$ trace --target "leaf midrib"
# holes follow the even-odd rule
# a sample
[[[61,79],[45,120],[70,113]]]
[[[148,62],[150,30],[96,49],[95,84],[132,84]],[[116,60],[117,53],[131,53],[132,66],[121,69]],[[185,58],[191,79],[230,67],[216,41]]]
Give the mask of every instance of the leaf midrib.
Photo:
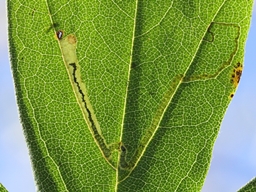
[[[180,86],[183,82],[183,78],[187,76],[186,75],[192,65],[193,62],[198,52],[201,45],[210,25],[215,19],[218,14],[226,2],[226,0],[224,0],[212,18],[211,21],[205,29],[205,30],[199,42],[194,54],[193,55],[189,64],[187,68],[184,72],[184,73],[180,79],[178,84],[176,86],[173,93],[170,97],[168,101],[162,111],[161,116],[159,116],[159,118],[157,116],[151,121],[153,122],[157,121],[158,123],[153,127],[155,127],[153,132],[145,145],[144,149],[143,150],[136,160],[136,162],[135,164],[128,174],[120,181],[118,181],[119,183],[125,180],[131,173],[135,168],[144,154],[147,148],[147,147],[152,140],[157,131],[164,116],[166,111],[170,105]],[[147,34],[150,31],[154,29],[157,25],[155,25],[146,32],[133,38],[133,40],[135,40],[137,38]],[[130,161],[132,161],[135,157],[136,159],[136,151],[132,157]],[[150,128],[146,130],[146,134],[144,135],[148,135],[147,132],[151,132],[151,128]],[[134,49],[135,45],[134,41],[133,42],[132,48]],[[130,69],[131,67],[129,67],[129,78],[130,76]],[[161,19],[161,21],[164,20],[164,15]],[[134,31],[136,35],[136,27],[134,27],[135,29]],[[137,17],[135,18],[135,22],[136,24]],[[169,12],[171,8],[170,9],[169,7],[168,12]],[[129,79],[128,77],[128,82],[130,82]],[[126,97],[127,99],[127,96],[128,92],[127,92]],[[136,14],[137,12],[139,10],[136,10]],[[131,66],[131,62],[130,61],[130,66]],[[143,135],[142,138],[141,140],[143,140]],[[158,24],[159,25],[161,22],[158,23]],[[152,123],[151,126],[149,127],[152,127]],[[173,5],[169,6],[171,7]],[[129,60],[132,61],[132,60],[133,59]],[[129,86],[130,85],[126,86],[129,87]],[[127,108],[127,106],[124,107]],[[159,119],[157,120],[156,120],[157,118]],[[167,14],[166,12],[165,15]],[[132,54],[131,57],[132,59]],[[168,89],[167,92],[169,91]],[[164,97],[163,100],[165,99]],[[126,101],[125,104],[127,103]]]
[[[176,86],[173,93],[169,98],[168,102],[166,102],[165,106],[162,111],[160,116],[156,116],[153,121],[154,123],[156,120],[157,124],[153,127],[155,127],[153,132],[147,142],[143,150],[136,160],[136,162],[134,166],[130,171],[129,173],[122,181],[128,177],[135,168],[140,160],[143,156],[147,148],[147,147],[152,140],[157,131],[166,111],[170,105],[177,91],[182,83],[184,78],[180,78],[179,82]],[[131,48],[129,66],[127,76],[127,82],[130,82],[132,61],[133,61],[133,54],[135,50],[136,38],[142,37],[142,36],[147,34],[150,31],[154,29],[157,25],[154,26],[146,32],[140,35],[136,36],[135,37],[136,31],[136,25],[138,21],[138,0],[136,2],[136,3],[134,15],[135,15],[134,19],[133,32],[131,43]],[[191,66],[196,56],[201,44],[202,44],[203,38],[206,35],[208,27],[210,26],[211,22],[213,22],[216,17],[221,9],[224,5],[226,1],[227,0],[224,0],[218,10],[217,10],[210,23],[206,28],[202,36],[201,40],[200,40],[193,56],[191,55],[192,57],[190,62],[187,68],[184,72],[184,73],[183,77],[185,77]],[[122,123],[120,134],[120,141],[122,141],[123,135],[124,126],[125,112],[127,108],[127,101],[129,90],[129,83],[127,83],[125,96]],[[54,24],[53,19],[50,12],[48,0],[46,0],[46,4],[49,14],[50,21],[52,25]],[[117,186],[121,181],[119,181],[118,180],[118,171],[116,171],[116,182],[115,191],[119,190]],[[158,26],[164,19],[166,14],[170,11],[173,4],[172,3],[163,17],[162,17],[160,23],[159,21]],[[59,174],[62,181],[67,190],[66,185],[63,179],[62,173],[58,170]],[[54,27],[54,32],[56,33],[55,29]]]

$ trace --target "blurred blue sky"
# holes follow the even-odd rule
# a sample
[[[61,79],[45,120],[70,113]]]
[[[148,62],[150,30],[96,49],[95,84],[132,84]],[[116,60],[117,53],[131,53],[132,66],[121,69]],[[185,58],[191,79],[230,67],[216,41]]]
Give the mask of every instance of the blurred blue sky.
[[[256,48],[256,12],[254,11],[249,37],[246,45],[245,66],[238,90],[235,95],[227,111],[221,127],[220,133],[215,145],[212,162],[206,182],[202,192],[231,192],[236,191],[256,175],[256,85]],[[0,24],[1,28],[0,32],[0,97],[0,182],[11,192],[32,192],[36,190],[30,161],[18,114],[16,103],[13,83],[8,56],[7,41],[7,21],[5,4],[5,0],[0,0]]]

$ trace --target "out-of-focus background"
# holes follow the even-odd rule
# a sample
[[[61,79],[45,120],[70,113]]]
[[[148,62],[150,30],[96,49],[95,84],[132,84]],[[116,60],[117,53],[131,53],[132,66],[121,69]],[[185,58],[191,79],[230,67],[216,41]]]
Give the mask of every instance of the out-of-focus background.
[[[252,22],[246,47],[245,61],[244,62],[245,66],[238,90],[235,95],[227,111],[221,127],[220,133],[215,145],[212,162],[203,190],[203,192],[231,192],[236,191],[250,180],[256,175],[256,84],[256,29],[256,11],[254,9]],[[31,166],[28,151],[19,118],[15,97],[14,88],[8,55],[7,38],[7,24],[6,5],[4,0],[0,0],[0,24],[1,28],[0,33],[0,121],[0,182],[11,192],[32,192],[36,190]]]

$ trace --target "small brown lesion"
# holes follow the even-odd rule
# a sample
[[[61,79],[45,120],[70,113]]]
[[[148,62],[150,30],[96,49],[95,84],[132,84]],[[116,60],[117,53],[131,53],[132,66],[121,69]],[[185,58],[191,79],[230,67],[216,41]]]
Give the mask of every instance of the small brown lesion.
[[[31,14],[33,17],[36,10],[34,8],[31,13]]]
[[[77,40],[75,36],[71,34],[72,35],[68,35],[67,39],[68,37],[68,41],[70,44],[74,44],[78,41]]]
[[[230,82],[236,87],[237,87],[240,81],[240,79],[242,75],[243,66],[242,65],[239,61],[235,66],[233,70],[231,75],[231,79]]]
[[[234,92],[233,92],[229,95],[229,99],[232,99],[234,96]]]

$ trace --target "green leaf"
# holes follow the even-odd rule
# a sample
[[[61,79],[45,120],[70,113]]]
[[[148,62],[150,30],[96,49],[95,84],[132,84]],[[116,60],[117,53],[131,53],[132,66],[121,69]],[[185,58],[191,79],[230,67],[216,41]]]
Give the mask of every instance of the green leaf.
[[[12,67],[21,119],[29,148],[37,185],[40,191],[199,191],[202,187],[210,163],[213,146],[218,133],[221,121],[238,85],[242,73],[245,41],[247,36],[252,8],[252,0],[243,1],[239,0],[195,1],[103,1],[99,2],[87,1],[26,1],[8,0],[9,38]]]
[[[4,186],[0,183],[0,192],[8,192]]]
[[[238,191],[239,192],[255,192],[256,190],[256,178],[253,179]]]

